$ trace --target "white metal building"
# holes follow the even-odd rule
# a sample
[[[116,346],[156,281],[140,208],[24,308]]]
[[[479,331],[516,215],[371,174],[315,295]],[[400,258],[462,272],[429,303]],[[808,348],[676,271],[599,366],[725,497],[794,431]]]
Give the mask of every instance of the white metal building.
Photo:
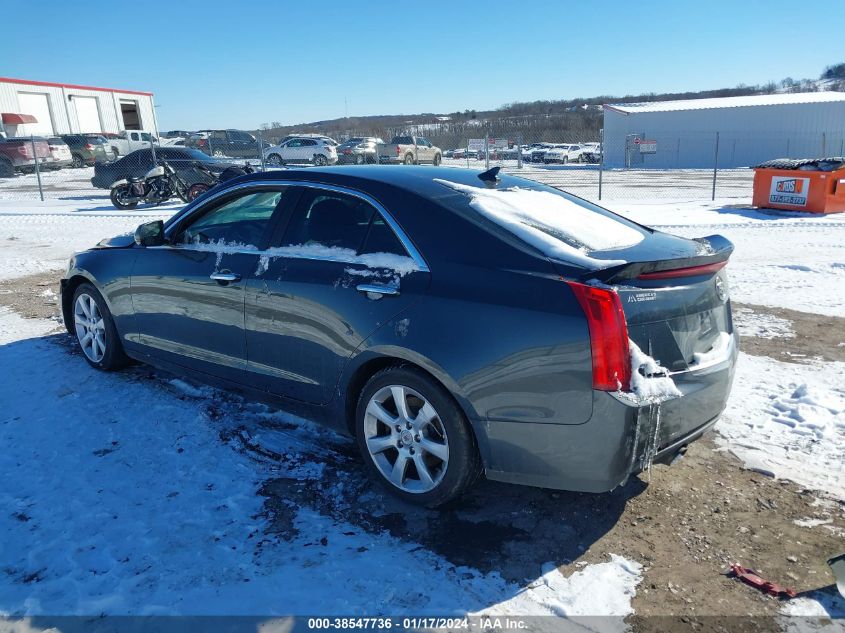
[[[662,168],[712,168],[716,162],[719,168],[752,166],[771,159],[786,157],[807,158],[845,155],[845,92],[810,92],[627,104],[604,105],[604,148],[605,166],[612,167]]]
[[[0,77],[0,116],[7,135],[12,136],[46,135],[88,132],[118,133],[123,130],[145,130],[157,133],[158,130],[152,93],[148,92],[16,79]]]

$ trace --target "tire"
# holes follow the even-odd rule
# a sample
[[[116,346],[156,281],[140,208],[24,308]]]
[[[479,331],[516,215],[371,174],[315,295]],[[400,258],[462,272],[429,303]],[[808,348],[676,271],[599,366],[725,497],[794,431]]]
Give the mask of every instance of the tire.
[[[0,159],[0,178],[10,178],[14,176],[15,172],[14,168],[10,161],[6,159]]]
[[[406,154],[403,161],[405,165],[413,165],[414,163],[414,159],[412,154],[408,153],[409,154]]]
[[[356,154],[355,161],[356,164],[360,165],[365,163],[366,162],[366,158],[364,154]]]
[[[85,166],[85,162],[83,158],[80,154],[74,153],[72,156],[72,168],[82,168]]]
[[[315,154],[313,160],[313,164],[316,166],[324,166],[327,164],[327,160],[325,156],[321,154]]]
[[[425,373],[410,367],[392,367],[376,373],[361,390],[355,413],[355,433],[358,446],[370,475],[380,482],[389,492],[409,503],[432,508],[440,506],[458,498],[474,483],[480,471],[480,460],[469,424],[451,394]],[[399,414],[400,408],[396,406],[396,394],[403,401],[407,417]],[[429,418],[418,427],[414,424],[421,415]],[[395,469],[402,458],[403,473]]]
[[[440,154],[436,154],[433,161],[433,165],[435,166],[439,166],[442,162],[442,158]]]
[[[116,161],[119,160],[121,156],[119,150],[116,148],[111,148],[113,149],[114,159],[112,160]]]
[[[128,203],[123,201],[122,194],[128,190],[128,185],[122,185],[118,187],[112,188],[110,196],[113,206],[120,210],[126,210],[133,209],[137,206],[137,202],[132,202]]]
[[[223,151],[218,149],[213,151],[213,156],[216,157],[224,157],[225,155]]]
[[[110,371],[119,369],[127,365],[130,359],[126,356],[107,304],[97,289],[91,283],[81,283],[74,292],[71,308],[74,330],[80,349],[89,365],[99,370]]]
[[[568,157],[566,156],[565,155],[562,159],[562,164],[567,164],[568,162]]]
[[[191,202],[206,192],[211,188],[209,185],[202,183],[196,183],[189,188],[187,195],[188,201]]]
[[[267,158],[267,164],[276,167],[280,167],[283,163],[280,155],[276,153],[271,153]]]

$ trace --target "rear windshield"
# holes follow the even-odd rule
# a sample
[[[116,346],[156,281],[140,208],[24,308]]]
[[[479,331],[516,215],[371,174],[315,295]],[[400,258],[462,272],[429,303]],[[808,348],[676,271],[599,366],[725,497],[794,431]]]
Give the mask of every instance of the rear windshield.
[[[518,186],[490,189],[437,179],[435,181],[462,194],[469,208],[551,257],[557,257],[581,265],[592,265],[597,262],[589,256],[593,253],[627,248],[636,245],[646,237],[647,230],[634,223],[590,203],[545,185],[523,181]],[[601,258],[604,265],[609,263],[607,259]]]
[[[413,144],[414,142],[412,137],[408,136],[398,136],[394,137],[391,143],[394,144]]]
[[[85,139],[87,142],[97,144],[104,144],[108,142],[106,138],[101,136],[93,135],[95,136],[86,136]]]

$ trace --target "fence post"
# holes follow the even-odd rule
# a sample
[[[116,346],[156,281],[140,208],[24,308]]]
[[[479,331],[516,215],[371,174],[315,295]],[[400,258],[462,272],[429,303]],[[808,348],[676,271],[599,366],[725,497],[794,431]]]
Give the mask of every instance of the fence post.
[[[715,200],[718,163],[719,147],[719,132],[716,132],[715,146],[714,163],[713,172],[712,191],[711,200]]]
[[[600,131],[599,164],[598,194],[598,200],[602,199],[603,174],[604,152],[604,133],[603,128]]]
[[[522,149],[523,139],[521,133],[517,135],[517,165],[518,169],[523,169],[522,153]]]
[[[258,136],[258,146],[259,158],[262,172],[266,171],[263,141],[263,137],[260,128],[257,132]]]
[[[34,158],[35,162],[35,171],[37,179],[38,186],[40,198],[41,201],[44,201],[44,197],[39,164],[39,160],[37,152],[35,143],[34,136],[31,136],[31,144]]]
[[[157,163],[155,148],[154,144],[152,140],[150,140],[151,154],[151,156],[153,165],[154,167]]]
[[[485,170],[489,170],[490,166],[489,165],[489,131],[487,131],[485,135]]]
[[[824,158],[826,155],[826,134],[824,131],[822,134],[822,147],[821,156],[819,157]]]

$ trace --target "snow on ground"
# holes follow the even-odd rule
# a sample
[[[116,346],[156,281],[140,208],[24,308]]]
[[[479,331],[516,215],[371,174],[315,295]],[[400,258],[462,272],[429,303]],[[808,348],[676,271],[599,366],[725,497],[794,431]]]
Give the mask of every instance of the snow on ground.
[[[845,363],[820,363],[812,365],[798,365],[741,353],[731,396],[726,412],[717,426],[721,443],[742,459],[748,467],[776,477],[787,478],[809,488],[825,491],[841,499],[845,499]]]
[[[320,614],[462,614],[468,612],[532,615],[628,614],[640,575],[640,564],[614,556],[609,562],[587,566],[566,579],[555,568],[538,570],[538,579],[525,590],[494,573],[455,565],[415,543],[368,531],[303,506],[289,508],[290,539],[268,534],[258,487],[270,477],[321,485],[323,468],[311,455],[349,441],[311,424],[257,405],[230,400],[212,390],[154,377],[145,368],[109,374],[93,371],[62,336],[38,337],[56,325],[0,313],[0,367],[6,368],[0,387],[0,446],[1,479],[15,484],[0,488],[0,561],[0,614],[313,614],[317,604]],[[245,427],[254,427],[254,436],[284,457],[279,461],[263,459],[235,440]]]

